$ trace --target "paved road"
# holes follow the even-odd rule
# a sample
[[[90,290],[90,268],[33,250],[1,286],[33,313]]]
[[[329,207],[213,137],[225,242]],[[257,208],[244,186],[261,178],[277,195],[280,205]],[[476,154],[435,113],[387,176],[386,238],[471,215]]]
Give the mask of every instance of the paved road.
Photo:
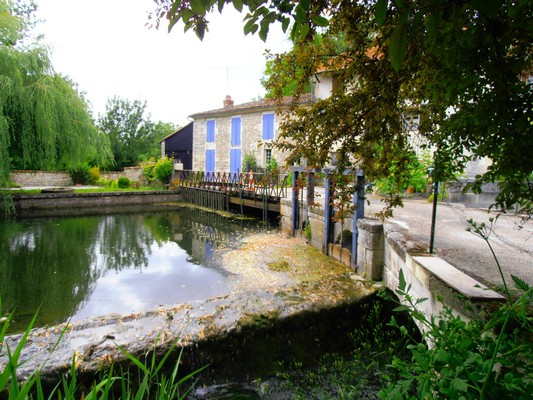
[[[436,254],[464,272],[485,284],[500,285],[502,281],[494,259],[485,241],[466,231],[468,225],[467,220],[471,218],[478,223],[484,222],[488,224],[489,217],[497,215],[493,212],[489,214],[487,210],[466,207],[456,203],[438,203],[435,241],[434,245]],[[501,215],[494,223],[490,241],[503,268],[505,277],[511,281],[510,274],[516,275],[533,286],[533,220],[521,225],[521,218],[516,215]],[[428,203],[426,199],[405,199],[403,208],[397,208],[391,221],[396,222],[408,229],[408,234],[420,242],[426,243],[429,249],[431,225],[432,204]],[[372,216],[383,208],[383,204],[378,196],[369,196],[370,206],[365,206],[365,217]]]

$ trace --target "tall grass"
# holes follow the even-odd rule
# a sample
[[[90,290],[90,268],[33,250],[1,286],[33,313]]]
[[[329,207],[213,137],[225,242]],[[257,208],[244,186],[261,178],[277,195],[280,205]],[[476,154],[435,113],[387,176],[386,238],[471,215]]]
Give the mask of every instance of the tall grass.
[[[41,370],[37,369],[28,377],[23,380],[18,377],[17,370],[22,364],[20,360],[21,353],[36,320],[36,314],[23,334],[15,349],[11,349],[4,339],[14,314],[10,313],[0,319],[0,354],[5,352],[8,361],[5,366],[0,365],[3,369],[0,374],[0,399],[13,400],[35,400],[64,399],[102,400],[111,399],[129,400],[152,399],[160,400],[175,399],[185,399],[196,383],[195,378],[205,367],[184,375],[180,374],[179,368],[184,350],[180,351],[177,360],[170,363],[171,355],[177,351],[175,342],[159,361],[156,355],[156,342],[152,350],[148,350],[143,359],[138,358],[117,345],[119,349],[129,362],[130,367],[117,366],[113,364],[90,379],[88,385],[85,381],[81,382],[77,373],[75,359],[72,361],[69,374],[65,374],[54,384],[50,384],[41,380]],[[64,337],[60,334],[60,339],[56,342],[54,349]]]

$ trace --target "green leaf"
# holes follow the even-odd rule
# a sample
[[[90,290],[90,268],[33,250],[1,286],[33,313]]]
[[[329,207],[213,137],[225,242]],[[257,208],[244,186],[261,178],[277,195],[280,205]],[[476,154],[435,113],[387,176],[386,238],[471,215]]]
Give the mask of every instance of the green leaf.
[[[375,6],[375,18],[378,25],[378,26],[382,26],[384,24],[386,17],[388,5],[388,0],[378,0]]]
[[[531,286],[530,288],[529,284],[520,278],[516,276],[511,274],[511,277],[515,284],[517,288],[521,290],[526,291],[530,290]]]
[[[295,12],[295,16],[294,16],[296,23],[301,24],[307,22],[307,14],[306,10],[304,10],[300,4],[296,6]]]
[[[259,31],[259,36],[261,40],[266,41],[268,34],[269,28],[269,24],[265,24],[261,23],[261,28]]]
[[[477,10],[482,14],[489,15],[487,16],[495,17],[501,8],[502,4],[502,0],[472,0],[471,4],[473,8]]]
[[[407,31],[406,26],[402,21],[396,28],[391,36],[389,44],[389,57],[393,67],[396,72],[400,70],[403,62],[407,47]]]
[[[245,35],[246,35],[253,31],[254,26],[257,26],[257,24],[255,24],[253,20],[249,20],[244,26],[243,30]]]
[[[189,9],[184,9],[182,13],[182,19],[184,23],[185,23],[189,22],[194,16],[194,13]]]
[[[315,15],[312,17],[312,21],[316,24],[315,25],[322,27],[325,27],[329,25],[329,20],[326,18],[319,15]]]
[[[399,289],[403,291],[405,291],[406,285],[405,277],[403,271],[403,269],[400,269],[399,274]]]
[[[225,4],[225,0],[218,0],[217,5],[219,13],[221,13],[223,9]]]
[[[442,18],[442,13],[440,12],[434,12],[429,15],[428,20],[428,36],[431,38],[435,38],[437,34]]]
[[[203,15],[204,14],[206,10],[201,0],[191,0],[190,3],[191,8],[193,12],[199,15]]]
[[[449,354],[443,349],[438,349],[436,353],[436,359],[443,362],[447,362],[449,359]]]
[[[309,32],[310,28],[310,27],[308,23],[303,23],[305,24],[299,24],[299,38],[302,39],[306,38]]]
[[[286,17],[284,17],[282,21],[282,29],[284,33],[286,32],[290,24],[290,19]]]
[[[406,305],[403,305],[399,306],[393,309],[393,312],[397,312],[408,311],[410,310],[409,307],[405,306]]]
[[[468,385],[466,380],[458,378],[454,378],[451,383],[451,387],[452,387],[457,391],[463,392],[467,392],[468,390]]]
[[[233,0],[233,4],[235,8],[238,12],[242,12],[243,6],[242,0]]]
[[[201,20],[199,21],[198,22],[195,31],[197,35],[200,40],[203,40],[205,34],[206,28],[205,22]]]
[[[308,11],[310,9],[311,1],[309,0],[301,0],[299,4],[305,11]]]
[[[150,373],[149,369],[138,359],[130,353],[128,352],[119,345],[115,343],[116,346],[122,354],[128,358],[131,361],[142,371],[147,375]]]

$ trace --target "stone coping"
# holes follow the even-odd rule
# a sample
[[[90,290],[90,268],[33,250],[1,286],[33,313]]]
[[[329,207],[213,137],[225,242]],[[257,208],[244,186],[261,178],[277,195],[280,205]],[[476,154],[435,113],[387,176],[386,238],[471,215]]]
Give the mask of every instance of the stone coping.
[[[413,260],[425,269],[445,283],[463,295],[471,300],[486,301],[498,301],[505,300],[503,296],[485,286],[456,268],[444,260],[438,257],[426,256],[414,256]]]
[[[151,349],[157,348],[157,354],[163,354],[176,344],[178,348],[193,350],[206,344],[225,341],[250,329],[254,330],[300,316],[360,303],[374,294],[375,289],[355,278],[345,279],[327,278],[319,282],[302,284],[295,287],[249,291],[233,291],[225,295],[200,302],[179,304],[163,307],[156,310],[126,315],[109,315],[72,323],[65,323],[54,327],[33,329],[22,352],[17,374],[20,379],[26,379],[36,370],[40,370],[41,378],[46,382],[54,382],[63,374],[68,373],[73,362],[80,376],[89,377],[112,362],[120,364],[129,361],[118,347],[141,359]],[[211,354],[197,354],[198,365],[190,365],[193,369],[201,367],[221,355]],[[22,338],[22,334],[5,337],[5,344],[14,349]],[[8,361],[4,350],[0,355],[0,370],[4,369]],[[325,289],[317,291],[317,286]]]

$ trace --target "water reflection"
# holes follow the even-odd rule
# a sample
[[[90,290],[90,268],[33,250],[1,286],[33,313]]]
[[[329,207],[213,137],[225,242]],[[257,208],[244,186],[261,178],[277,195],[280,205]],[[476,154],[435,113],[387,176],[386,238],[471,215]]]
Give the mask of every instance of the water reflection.
[[[42,303],[38,325],[52,324],[110,313],[127,313],[178,302],[200,300],[222,293],[226,288],[226,279],[218,268],[214,248],[235,246],[247,230],[256,228],[231,221],[216,214],[185,208],[171,212],[72,218],[54,218],[6,222],[0,225],[0,296],[3,311],[15,309],[16,329],[23,329]]]

